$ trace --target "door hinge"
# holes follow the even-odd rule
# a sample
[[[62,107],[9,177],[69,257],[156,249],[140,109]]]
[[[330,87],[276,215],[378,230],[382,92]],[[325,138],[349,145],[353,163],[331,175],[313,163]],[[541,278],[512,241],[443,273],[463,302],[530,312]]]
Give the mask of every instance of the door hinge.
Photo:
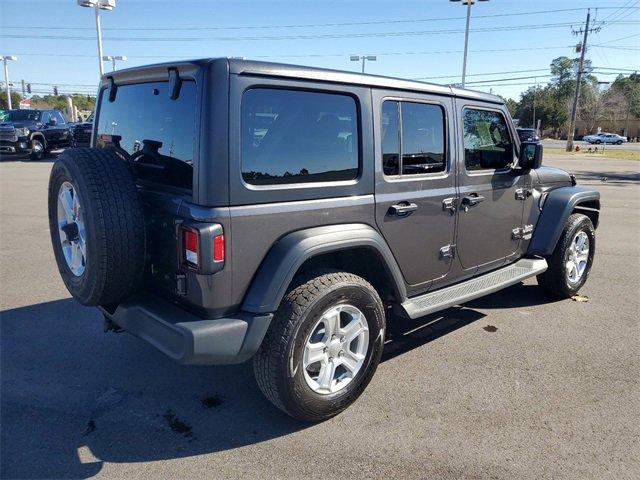
[[[512,230],[511,238],[514,240],[522,239],[527,240],[531,238],[533,230],[533,225],[526,225],[521,228],[519,227]]]
[[[443,209],[444,211],[448,211],[451,215],[454,215],[456,211],[458,198],[456,197],[450,197],[452,198],[447,198],[443,199],[442,203]]]
[[[441,248],[440,249],[440,259],[449,258],[455,258],[456,245],[454,244],[450,244],[452,245],[447,245]]]

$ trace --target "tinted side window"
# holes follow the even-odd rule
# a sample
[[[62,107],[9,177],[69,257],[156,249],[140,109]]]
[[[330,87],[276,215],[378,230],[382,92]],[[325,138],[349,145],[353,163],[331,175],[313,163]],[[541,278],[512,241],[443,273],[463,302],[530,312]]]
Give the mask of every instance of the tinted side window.
[[[278,89],[257,88],[245,91],[242,101],[242,150],[241,155],[242,175],[245,182],[256,185],[268,185],[351,180],[357,178],[359,162],[359,141],[357,107],[354,99],[346,95]]]
[[[62,125],[66,124],[66,121],[64,117],[59,111],[55,111],[54,113],[53,111],[53,116],[56,118],[57,122],[58,125]]]
[[[490,169],[495,170],[505,168],[512,164],[514,148],[504,116],[500,112],[471,109],[464,109],[464,132],[465,166],[468,171]]]
[[[445,170],[444,130],[444,113],[442,107],[435,105],[417,103],[401,102],[402,120],[402,175],[440,172]]]
[[[399,130],[398,107],[398,102],[394,101],[384,101],[382,108],[381,129],[382,127],[382,144],[383,170],[385,175],[398,175],[400,170],[399,162],[400,152]]]
[[[42,118],[41,122],[46,125],[49,123],[51,116],[49,112],[43,112],[42,114]]]
[[[196,109],[196,84],[192,81],[183,81],[179,97],[171,101],[168,89],[168,82],[164,82],[124,85],[118,87],[115,102],[109,102],[109,89],[102,90],[97,122],[96,148],[113,148],[123,159],[133,161],[137,178],[145,181],[187,189],[192,188]]]
[[[384,101],[382,108],[382,138],[383,170],[386,175],[405,175],[441,172],[446,169],[445,140],[445,126],[444,109],[437,105],[409,102]],[[399,120],[401,125],[399,129]]]

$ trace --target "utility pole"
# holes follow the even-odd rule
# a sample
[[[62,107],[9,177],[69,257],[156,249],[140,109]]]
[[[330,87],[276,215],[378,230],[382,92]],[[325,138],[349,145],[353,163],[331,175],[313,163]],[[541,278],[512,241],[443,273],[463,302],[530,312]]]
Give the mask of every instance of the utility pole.
[[[535,131],[536,127],[536,103],[537,83],[537,78],[534,79],[535,83],[533,93],[533,119],[532,126]],[[536,133],[537,135],[537,130]]]
[[[464,44],[463,65],[461,83],[462,88],[465,88],[468,49],[469,33],[471,10],[472,5],[477,1],[475,0],[462,0],[462,4],[466,6],[466,17],[465,40]],[[452,2],[458,2],[461,0],[449,0]],[[490,1],[488,0],[476,0],[479,1]]]
[[[78,5],[84,7],[93,8],[95,13],[95,19],[97,43],[99,64],[100,77],[104,74],[103,60],[102,38],[101,29],[100,10],[112,10],[115,8],[116,0],[77,0]]]
[[[631,98],[629,85],[627,85],[627,91],[625,92],[627,95],[627,103],[628,103],[624,130],[623,135],[628,138],[628,127],[630,114],[631,106]],[[633,75],[634,75],[634,78],[637,74],[636,70]]]
[[[11,55],[5,55],[0,57],[3,62],[5,81],[5,86],[6,90],[8,110],[12,110],[11,91],[11,87],[8,70],[7,61],[16,61],[18,57]]]
[[[350,61],[356,61],[354,62],[361,61],[362,63],[361,73],[365,73],[365,61],[375,61],[377,60],[377,56],[373,55],[360,55],[362,56],[355,55],[351,55],[350,57]]]
[[[22,96],[25,97],[26,95],[26,91],[25,82],[23,78],[21,81]]]
[[[578,31],[573,33],[579,34],[584,33],[579,64],[579,68],[577,73],[576,86],[570,121],[569,130],[567,137],[566,151],[573,151],[573,143],[578,106],[583,70],[584,60],[587,48],[588,35],[590,32],[589,26],[590,22],[590,9],[588,9],[585,28],[583,33],[582,28]],[[591,30],[597,31],[600,28],[595,28]]]

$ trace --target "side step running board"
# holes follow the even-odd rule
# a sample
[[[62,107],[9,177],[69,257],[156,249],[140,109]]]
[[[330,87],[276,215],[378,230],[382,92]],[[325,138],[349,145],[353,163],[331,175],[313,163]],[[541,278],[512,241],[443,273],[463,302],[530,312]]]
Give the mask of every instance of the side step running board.
[[[521,259],[513,264],[455,285],[406,300],[402,305],[408,316],[413,319],[475,299],[497,291],[543,272],[547,269],[547,263],[545,259]]]

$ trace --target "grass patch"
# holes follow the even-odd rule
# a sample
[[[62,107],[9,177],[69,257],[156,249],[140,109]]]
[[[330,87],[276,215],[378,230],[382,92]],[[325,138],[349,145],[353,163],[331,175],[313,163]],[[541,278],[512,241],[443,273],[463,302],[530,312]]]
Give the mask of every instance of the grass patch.
[[[616,149],[605,149],[605,153],[587,153],[581,148],[581,152],[567,152],[562,148],[548,148],[544,147],[544,154],[568,156],[582,158],[593,158],[595,159],[602,158],[640,161],[640,151],[636,151]]]

